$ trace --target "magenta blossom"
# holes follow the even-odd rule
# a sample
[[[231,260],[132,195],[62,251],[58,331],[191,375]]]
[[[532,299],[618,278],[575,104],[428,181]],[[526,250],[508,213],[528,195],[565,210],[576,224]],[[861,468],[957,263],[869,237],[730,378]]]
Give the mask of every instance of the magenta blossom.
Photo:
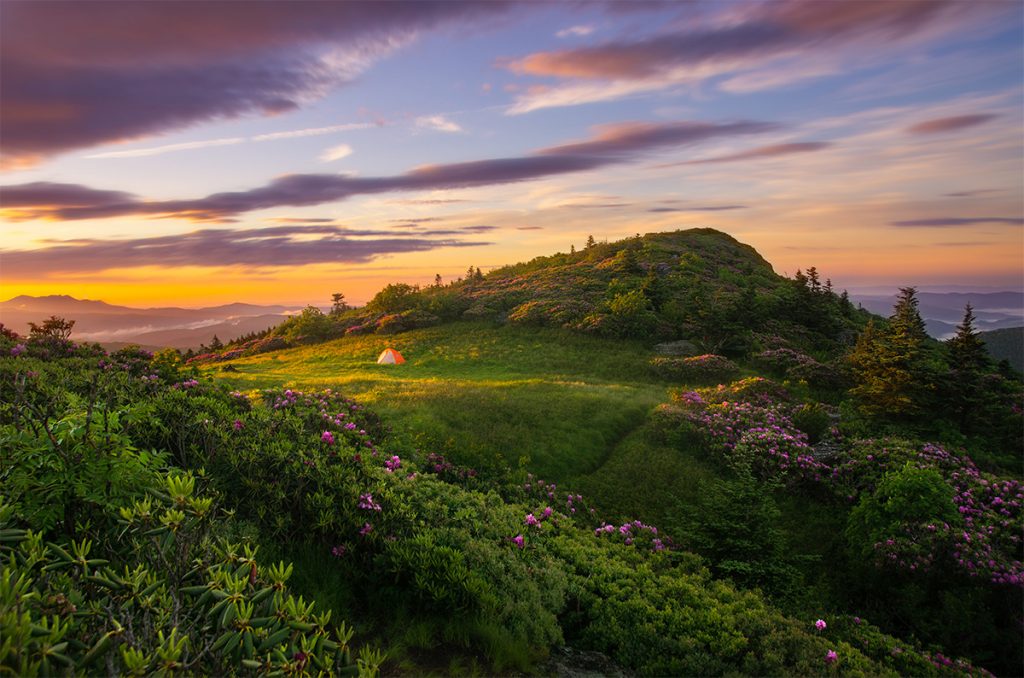
[[[370,534],[373,530],[373,526],[369,523],[364,523],[364,525],[359,531],[360,536],[366,536]]]
[[[835,663],[838,659],[837,653],[833,650],[829,650],[826,655],[825,660],[826,664],[830,664]]]
[[[822,619],[818,619],[815,623],[815,628],[819,631],[824,631],[827,627],[826,622]]]
[[[539,522],[537,518],[531,513],[527,514],[524,521],[527,526],[538,526]]]
[[[324,442],[329,445],[333,445],[335,441],[333,434],[329,431],[324,430],[320,439]]]
[[[522,534],[520,534],[510,540],[520,549],[524,548],[524,544],[525,540]]]
[[[542,519],[546,519],[550,517],[552,514],[552,508],[549,506],[543,510],[542,515]]]
[[[234,431],[238,431],[244,428],[244,423],[240,420],[236,419],[233,424]]]

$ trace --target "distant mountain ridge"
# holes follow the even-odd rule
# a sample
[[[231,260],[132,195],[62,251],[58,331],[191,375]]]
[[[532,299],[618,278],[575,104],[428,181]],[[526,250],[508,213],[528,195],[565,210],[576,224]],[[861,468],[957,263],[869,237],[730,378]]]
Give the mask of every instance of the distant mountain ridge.
[[[0,303],[0,323],[20,333],[27,333],[31,322],[38,322],[54,314],[75,321],[73,339],[112,345],[134,343],[142,345],[183,349],[196,348],[211,341],[214,335],[225,342],[244,335],[268,329],[286,319],[296,308],[282,305],[260,305],[245,303],[234,303],[193,309],[177,307],[136,308],[111,304],[98,300],[78,299],[68,295],[31,296],[21,295]]]
[[[929,336],[942,340],[951,337],[962,320],[966,303],[971,303],[976,319],[977,330],[988,331],[1024,326],[1024,292],[1009,291],[993,292],[940,292],[918,291],[919,312],[925,321]],[[884,316],[890,315],[896,300],[895,292],[890,295],[854,295],[853,300],[871,312]]]

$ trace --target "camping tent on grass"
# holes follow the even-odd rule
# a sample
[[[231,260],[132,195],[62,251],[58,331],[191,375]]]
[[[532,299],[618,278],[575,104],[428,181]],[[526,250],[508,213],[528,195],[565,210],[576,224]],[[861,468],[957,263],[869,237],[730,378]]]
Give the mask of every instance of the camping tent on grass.
[[[386,348],[380,355],[377,360],[377,364],[401,364],[405,362],[405,360],[400,352],[392,348]]]

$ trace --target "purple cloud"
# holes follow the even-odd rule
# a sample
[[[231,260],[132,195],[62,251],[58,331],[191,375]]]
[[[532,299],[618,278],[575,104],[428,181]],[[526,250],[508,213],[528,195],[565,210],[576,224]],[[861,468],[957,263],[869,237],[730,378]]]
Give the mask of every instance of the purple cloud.
[[[670,166],[732,162],[774,157],[818,151],[829,147],[833,144],[827,142],[795,142],[764,146],[732,154],[674,164]]]
[[[743,209],[747,209],[748,205],[740,205],[735,205],[705,206],[683,207],[656,207],[646,210],[652,213],[667,213],[690,212],[708,212],[727,211]]]
[[[984,224],[1019,225],[1024,225],[1024,218],[1008,217],[970,217],[964,218],[941,217],[927,219],[894,221],[889,224],[893,226],[904,227],[945,227],[968,226]]]
[[[960,198],[963,197],[974,197],[989,194],[1002,192],[1002,189],[977,189],[973,190],[961,191],[942,194],[946,197]]]
[[[937,134],[958,131],[983,124],[999,117],[992,114],[972,114],[970,115],[952,116],[924,121],[907,128],[907,133],[918,134]]]
[[[778,0],[773,2],[745,4],[731,9],[729,19],[716,25],[689,30],[677,30],[639,39],[608,42],[601,45],[533,54],[511,63],[512,70],[533,75],[569,78],[612,80],[653,78],[679,67],[695,67],[713,63],[732,64],[739,62],[750,64],[797,50],[810,49],[826,44],[830,50],[841,44],[875,44],[908,38],[958,13],[979,10],[953,0],[931,0],[919,2],[893,2],[886,0]]]
[[[183,128],[200,122],[257,114],[273,114],[294,109],[358,75],[358,67],[340,64],[365,64],[384,55],[420,32],[462,20],[473,20],[507,10],[506,2],[473,3],[420,0],[413,2],[325,2],[301,0],[249,3],[222,1],[205,2],[90,0],[76,1],[40,0],[5,3],[0,31],[0,125],[4,129],[0,147],[10,165],[24,165],[61,152]]]
[[[667,147],[690,146],[710,139],[775,131],[779,126],[771,123],[750,121],[715,123],[682,121],[662,123],[629,122],[598,127],[592,139],[541,149],[527,156],[423,166],[391,177],[355,177],[321,174],[297,174],[280,177],[263,186],[243,191],[215,193],[202,198],[186,200],[144,201],[124,193],[78,187],[80,193],[96,198],[65,203],[32,184],[0,187],[0,204],[5,204],[8,191],[21,199],[20,210],[6,216],[10,219],[46,218],[60,220],[74,220],[137,215],[156,217],[176,217],[204,221],[224,221],[250,211],[284,206],[297,207],[340,201],[352,196],[398,191],[443,190],[511,183],[600,168],[630,161],[643,154]],[[33,190],[38,193],[38,200],[30,205]],[[59,185],[64,192],[71,191],[70,185]]]
[[[446,239],[429,238],[420,233],[413,237],[397,237],[388,231],[347,229],[328,226],[281,226],[269,228],[240,230],[226,229],[204,229],[185,234],[122,240],[77,239],[34,250],[2,250],[4,273],[8,278],[33,277],[56,271],[78,273],[94,272],[124,267],[156,266],[169,267],[192,266],[238,266],[254,268],[330,263],[364,263],[382,255],[411,252],[420,252],[449,247],[472,247],[491,244],[450,238]],[[456,230],[455,235],[466,235]]]

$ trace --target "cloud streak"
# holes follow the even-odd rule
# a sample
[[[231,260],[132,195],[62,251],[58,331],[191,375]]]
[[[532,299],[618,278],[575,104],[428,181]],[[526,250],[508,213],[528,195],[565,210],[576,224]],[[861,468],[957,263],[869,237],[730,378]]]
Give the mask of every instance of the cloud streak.
[[[762,159],[824,150],[832,145],[828,142],[795,142],[764,146],[732,154],[665,165],[661,167],[734,162]]]
[[[468,241],[458,238],[438,238],[416,233],[413,237],[397,237],[389,231],[346,229],[334,226],[303,226],[292,225],[249,230],[205,229],[185,234],[122,240],[79,239],[33,250],[3,250],[4,274],[7,279],[32,278],[54,273],[91,273],[119,268],[148,266],[171,267],[199,266],[204,267],[235,266],[250,268],[284,267],[314,264],[353,264],[364,263],[385,255],[428,251],[440,248],[483,246],[491,243]],[[444,235],[466,235],[464,230],[444,233]]]
[[[350,123],[341,125],[293,130],[261,134],[249,137],[234,137],[213,139],[118,151],[111,151],[87,155],[88,159],[128,158],[153,156],[173,152],[213,147],[235,145],[247,142],[263,142],[287,139],[308,137],[369,128],[375,126],[369,123]]]
[[[951,227],[970,226],[986,224],[1013,225],[1024,225],[1024,218],[1010,217],[940,217],[936,218],[896,221],[890,222],[890,226],[905,227]]]
[[[750,206],[738,204],[734,205],[702,206],[686,207],[656,207],[646,210],[651,213],[666,213],[689,212],[709,212],[728,211],[744,209],[748,209]]]
[[[55,1],[5,3],[0,31],[0,147],[9,166],[23,166],[62,152],[186,128],[197,123],[253,115],[268,115],[293,110],[352,80],[376,61],[412,40],[422,32],[507,11],[502,2],[471,3],[419,0],[414,2],[352,3],[307,1],[243,3],[226,1],[180,2],[164,0],[130,3],[115,0]]]
[[[777,130],[779,126],[768,122],[746,121],[715,123],[699,121],[678,121],[661,123],[629,122],[596,127],[590,139],[540,149],[525,156],[422,166],[399,175],[380,177],[355,177],[331,174],[297,174],[280,177],[263,186],[244,191],[215,193],[202,198],[183,200],[147,201],[123,192],[97,190],[77,185],[39,183],[0,187],[0,204],[5,206],[5,216],[11,220],[43,219],[58,220],[98,219],[125,216],[174,217],[202,221],[224,221],[247,212],[282,206],[300,207],[339,201],[355,196],[400,191],[448,190],[513,183],[596,169],[629,162],[643,155],[663,149],[691,146],[708,140],[760,134]]]
[[[939,134],[959,131],[983,124],[999,117],[992,114],[971,114],[939,118],[921,122],[907,128],[907,132],[913,134]]]

